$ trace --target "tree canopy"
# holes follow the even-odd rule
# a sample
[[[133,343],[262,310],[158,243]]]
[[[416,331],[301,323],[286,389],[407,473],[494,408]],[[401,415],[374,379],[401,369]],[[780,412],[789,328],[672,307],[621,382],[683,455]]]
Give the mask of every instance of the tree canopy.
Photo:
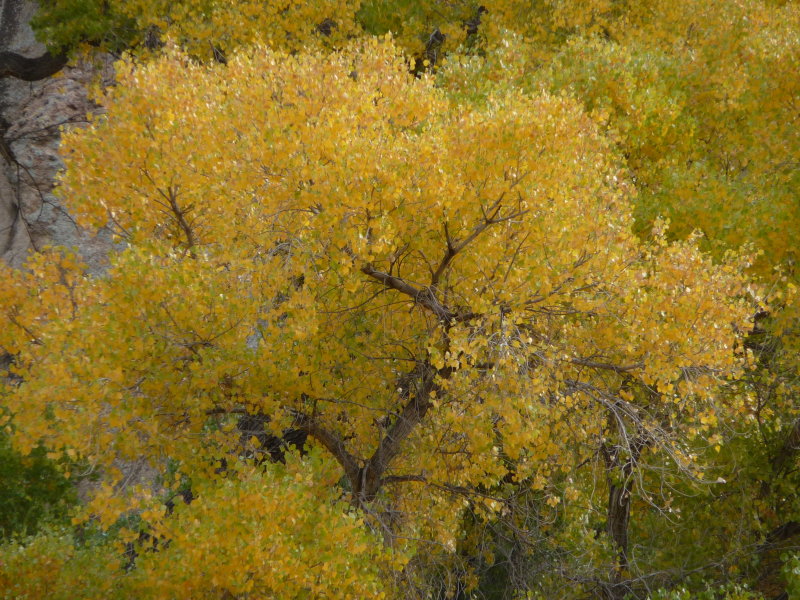
[[[628,2],[364,3],[73,2],[45,1],[37,23],[56,50],[85,42],[134,50],[116,64],[117,84],[96,93],[104,111],[87,128],[65,131],[59,197],[84,228],[110,227],[120,243],[102,277],[86,275],[78,253],[58,248],[32,256],[23,271],[2,267],[0,349],[14,358],[0,393],[14,444],[24,455],[43,447],[66,468],[96,473],[101,482],[74,522],[83,542],[57,531],[4,546],[0,579],[14,595],[73,592],[76,573],[91,572],[97,580],[84,597],[344,598],[689,597],[750,597],[736,585],[757,582],[770,551],[800,531],[796,490],[797,374],[792,233],[798,225],[796,107],[799,11],[795,2]],[[127,487],[124,464],[144,461],[157,475],[150,487]]]

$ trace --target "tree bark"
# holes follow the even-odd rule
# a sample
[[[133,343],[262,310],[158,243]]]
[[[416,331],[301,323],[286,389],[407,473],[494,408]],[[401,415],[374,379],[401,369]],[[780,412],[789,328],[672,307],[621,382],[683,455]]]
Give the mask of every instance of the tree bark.
[[[399,452],[402,444],[408,437],[416,426],[423,420],[431,405],[431,396],[436,393],[437,387],[435,382],[437,375],[443,375],[426,362],[422,362],[417,367],[412,375],[416,389],[411,393],[401,413],[380,441],[376,450],[361,470],[356,494],[361,502],[370,502],[374,499],[382,484],[384,474],[393,460]]]
[[[772,465],[774,473],[779,474],[787,468],[800,450],[800,417],[795,421],[790,431],[779,449],[772,459]]]
[[[630,455],[621,460],[620,454],[621,448],[615,447],[610,448],[604,445],[601,449],[606,465],[609,490],[608,499],[606,529],[608,535],[617,554],[617,563],[614,568],[611,583],[605,588],[610,598],[614,600],[621,599],[630,591],[624,583],[626,573],[629,566],[629,540],[628,535],[632,494],[632,483],[635,467],[645,443],[641,436],[637,436],[632,441],[628,449]],[[619,480],[614,479],[612,474],[616,469],[620,475]]]
[[[610,484],[607,514],[607,532],[617,551],[618,555],[617,578],[628,568],[628,528],[629,524],[631,493],[629,479],[627,475],[621,484]]]

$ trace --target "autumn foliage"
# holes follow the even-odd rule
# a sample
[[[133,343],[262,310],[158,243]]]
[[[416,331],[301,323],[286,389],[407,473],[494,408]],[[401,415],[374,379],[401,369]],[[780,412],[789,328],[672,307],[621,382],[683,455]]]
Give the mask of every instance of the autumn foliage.
[[[55,249],[33,256],[23,271],[2,268],[0,348],[14,359],[1,394],[15,445],[24,455],[43,445],[51,457],[100,479],[72,527],[96,530],[95,541],[72,546],[67,532],[6,544],[0,577],[13,596],[44,597],[44,588],[68,596],[78,565],[98,579],[84,597],[221,598],[463,598],[560,597],[568,580],[576,597],[645,598],[659,587],[689,586],[695,594],[722,583],[731,599],[756,578],[741,557],[800,507],[788,491],[794,448],[773,457],[794,426],[792,247],[784,228],[797,227],[796,132],[785,120],[798,96],[790,74],[798,56],[795,3],[648,3],[603,2],[523,3],[384,3],[220,3],[81,3],[129,26],[134,54],[117,63],[117,84],[96,93],[104,111],[87,128],[65,131],[59,196],[83,228],[110,227],[119,243],[103,276],[89,276],[71,250]],[[740,540],[697,542],[705,528],[723,532],[766,479]],[[79,3],[45,2],[41,20],[58,44],[76,31],[54,25],[53,16]],[[128,486],[126,465],[139,462],[155,473],[149,486]],[[746,76],[727,62],[726,50],[751,53]],[[167,46],[145,48],[144,32],[157,30]],[[445,38],[432,46],[431,22]]]

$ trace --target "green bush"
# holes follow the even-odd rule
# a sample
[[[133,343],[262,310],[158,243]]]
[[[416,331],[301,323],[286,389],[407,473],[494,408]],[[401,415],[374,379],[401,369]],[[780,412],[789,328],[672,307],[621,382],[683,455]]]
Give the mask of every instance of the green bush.
[[[69,510],[77,501],[74,485],[58,470],[57,464],[47,458],[45,449],[40,447],[36,449],[28,456],[23,456],[13,449],[6,435],[0,434],[0,540],[7,539],[13,535],[30,535],[36,532],[42,523],[64,521]]]

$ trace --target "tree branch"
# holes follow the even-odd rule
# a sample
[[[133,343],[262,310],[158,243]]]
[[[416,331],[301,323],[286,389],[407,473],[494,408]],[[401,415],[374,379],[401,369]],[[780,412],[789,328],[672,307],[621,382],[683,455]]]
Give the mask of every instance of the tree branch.
[[[380,282],[387,287],[391,288],[408,296],[418,303],[427,308],[436,315],[439,319],[445,323],[449,323],[454,320],[465,320],[460,316],[439,302],[434,293],[430,288],[419,289],[411,285],[402,279],[374,269],[371,265],[367,264],[361,268],[362,273]]]
[[[771,460],[773,471],[776,473],[781,473],[794,457],[800,449],[800,418],[795,420],[791,429],[778,450]]]
[[[488,209],[481,208],[484,220],[473,228],[470,234],[465,238],[458,242],[454,242],[450,236],[447,223],[445,222],[444,227],[447,246],[447,250],[440,263],[437,269],[432,276],[431,287],[435,288],[438,284],[442,276],[456,255],[479,236],[482,232],[486,230],[489,226],[516,218],[525,214],[527,210],[519,210],[503,217],[499,216],[502,209],[502,201],[504,197],[504,192],[498,198]]]
[[[296,412],[295,415],[296,426],[304,431],[320,443],[340,464],[343,468],[353,488],[356,489],[359,479],[360,469],[358,465],[358,459],[347,450],[343,441],[339,435],[332,431],[326,429],[320,425],[316,419],[303,413]]]
[[[359,491],[364,501],[371,501],[380,488],[382,481],[382,475],[399,452],[402,444],[412,431],[424,418],[431,405],[430,398],[437,388],[435,381],[438,371],[425,361],[419,364],[415,369],[418,378],[415,393],[411,394],[401,413],[379,443],[378,447],[365,465],[362,473]]]
[[[344,442],[337,434],[324,428],[312,417],[298,411],[293,411],[295,421],[293,425],[316,440],[340,463],[354,488],[359,479],[360,471],[357,458],[346,450]],[[249,411],[244,408],[229,408],[218,407],[206,410],[205,414],[209,416],[227,414],[250,415]]]
[[[597,362],[585,359],[570,359],[570,363],[596,369],[607,370],[613,371],[617,373],[625,373],[644,368],[644,363],[640,362],[629,365],[621,366],[608,363]]]
[[[159,193],[167,200],[179,227],[186,237],[187,249],[193,256],[194,253],[193,248],[196,244],[195,236],[190,224],[186,221],[185,216],[191,209],[191,206],[182,209],[177,203],[177,199],[179,191],[177,186],[170,186],[168,189],[168,194],[166,194],[160,189],[158,189]]]

